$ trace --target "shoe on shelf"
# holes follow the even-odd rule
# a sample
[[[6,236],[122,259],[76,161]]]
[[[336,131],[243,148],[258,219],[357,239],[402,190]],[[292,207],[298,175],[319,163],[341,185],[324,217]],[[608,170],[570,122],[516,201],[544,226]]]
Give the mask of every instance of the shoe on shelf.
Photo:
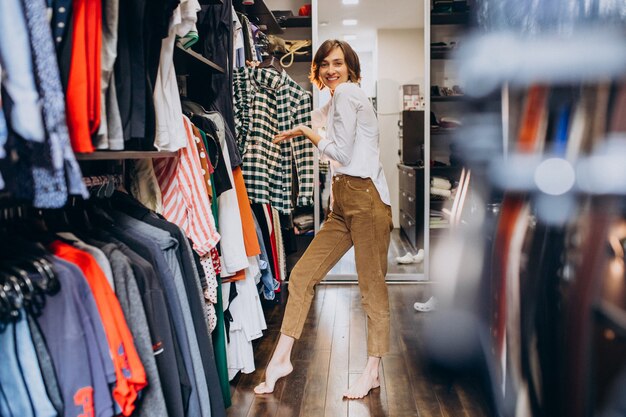
[[[407,252],[404,256],[400,257],[396,257],[396,262],[399,264],[411,264],[415,262],[411,253]]]
[[[420,312],[429,312],[435,310],[437,306],[437,301],[435,297],[431,296],[428,301],[427,301],[423,303],[419,302],[415,302],[414,305],[414,309]]]
[[[424,253],[423,249],[421,249],[416,253],[418,254],[413,255],[409,252],[407,252],[404,256],[400,257],[396,257],[396,262],[399,264],[408,264],[419,263],[423,262],[424,258]]]

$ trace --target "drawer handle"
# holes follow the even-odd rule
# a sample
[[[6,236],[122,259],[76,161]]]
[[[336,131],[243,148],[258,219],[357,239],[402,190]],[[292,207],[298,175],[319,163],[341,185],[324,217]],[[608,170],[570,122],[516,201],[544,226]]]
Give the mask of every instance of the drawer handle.
[[[414,176],[413,173],[409,173],[408,175],[409,177],[413,177]]]
[[[413,198],[409,196],[408,199],[409,202],[413,202],[415,200]],[[403,194],[404,196],[404,193]]]
[[[406,193],[404,192],[402,192],[402,196],[405,197],[406,197]],[[410,198],[409,199],[410,201]]]
[[[409,227],[413,226],[413,222],[409,221],[408,220],[408,225]]]

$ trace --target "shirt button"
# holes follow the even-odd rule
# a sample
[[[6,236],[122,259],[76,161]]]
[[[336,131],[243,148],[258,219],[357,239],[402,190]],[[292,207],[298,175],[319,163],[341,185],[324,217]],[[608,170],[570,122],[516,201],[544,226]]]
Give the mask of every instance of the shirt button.
[[[64,28],[65,24],[66,23],[60,22],[59,22],[57,26],[60,28]]]
[[[201,158],[205,158],[206,156],[204,152],[201,152],[200,155]]]
[[[62,37],[57,37],[56,39],[57,43],[60,43],[62,41]]]
[[[65,7],[59,7],[58,10],[59,13],[65,13],[66,9]]]

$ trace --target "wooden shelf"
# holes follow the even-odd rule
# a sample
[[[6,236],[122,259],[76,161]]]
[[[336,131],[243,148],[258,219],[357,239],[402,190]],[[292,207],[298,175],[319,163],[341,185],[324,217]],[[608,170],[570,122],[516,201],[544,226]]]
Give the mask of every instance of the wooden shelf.
[[[470,19],[470,15],[468,11],[464,12],[444,13],[431,13],[431,25],[465,25],[469,23]]]
[[[461,102],[466,101],[466,96],[464,95],[456,95],[454,96],[431,96],[431,102]]]
[[[278,18],[278,22],[281,27],[286,28],[308,28],[312,27],[312,18],[309,16],[290,16],[288,17]]]
[[[274,15],[269,9],[263,0],[255,0],[253,5],[243,5],[241,0],[234,0],[233,4],[236,10],[245,14],[249,17],[254,17],[258,19],[258,21],[253,21],[256,19],[251,19],[251,23],[259,26],[261,30],[268,34],[282,34],[284,31],[279,24]]]
[[[177,42],[175,52],[179,54],[179,56],[183,56],[189,59],[189,61],[198,64],[205,66],[210,71],[224,74],[225,72],[224,68],[216,64],[190,48],[186,49],[181,45]]]
[[[110,160],[146,159],[175,157],[178,152],[154,151],[97,151],[92,153],[76,153],[76,159],[80,161]]]

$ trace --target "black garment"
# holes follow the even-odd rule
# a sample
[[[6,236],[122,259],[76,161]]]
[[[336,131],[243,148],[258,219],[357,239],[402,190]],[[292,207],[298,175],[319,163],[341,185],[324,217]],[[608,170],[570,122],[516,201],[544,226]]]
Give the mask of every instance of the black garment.
[[[155,130],[155,113],[150,82],[148,75],[147,54],[145,28],[150,22],[146,20],[148,3],[146,0],[129,0],[120,2],[119,7],[118,40],[117,57],[115,65],[115,72],[116,88],[124,135],[126,149],[153,150]]]
[[[191,113],[193,122],[193,115],[202,116],[198,118],[205,119],[210,122],[210,126],[196,119],[199,122],[194,124],[206,133],[210,133],[213,137],[218,139],[218,145],[219,143],[220,134],[219,129],[211,119],[204,117],[209,112],[199,104],[185,98],[182,102],[182,107],[185,112]],[[223,132],[228,150],[230,160],[231,168],[235,168],[243,164],[239,148],[237,145],[236,139],[231,130],[228,124],[224,124],[224,132]],[[224,118],[220,113],[220,117]]]
[[[208,59],[225,69],[226,74],[212,74],[208,77],[205,71],[198,66],[194,69],[189,80],[189,98],[201,104],[208,109],[217,111],[221,113],[232,132],[235,132],[232,89],[233,83],[232,63],[231,52],[233,48],[232,39],[233,35],[232,26],[232,0],[224,0],[223,3],[204,6],[198,16],[198,29],[199,37],[202,41],[195,44],[193,48]]]
[[[151,0],[149,6],[146,10],[144,30],[144,44],[146,55],[147,86],[146,105],[146,136],[146,140],[140,140],[138,144],[131,143],[130,146],[137,146],[141,149],[152,149],[156,130],[156,117],[155,106],[153,97],[160,60],[161,48],[163,39],[168,37],[170,20],[174,11],[180,3],[178,0]]]
[[[211,400],[211,416],[225,416],[225,409],[214,354],[213,345],[207,323],[204,307],[204,298],[200,287],[194,277],[197,273],[190,244],[183,244],[188,241],[186,237],[179,227],[158,216],[139,202],[128,195],[117,191],[112,198],[113,204],[127,214],[137,219],[167,232],[180,243],[178,247],[177,256],[181,265],[183,279],[192,315],[194,327],[200,349],[202,362]]]
[[[64,91],[67,91],[71,61],[72,51],[72,42],[74,27],[73,20],[71,17],[71,9],[67,11],[69,15],[65,29],[65,33],[60,43],[55,42],[59,67],[61,82]]]
[[[279,264],[276,258],[277,254],[275,254],[271,244],[270,229],[267,223],[265,214],[263,204],[259,203],[252,203],[251,207],[256,218],[259,224],[260,228],[262,232],[264,242],[268,256],[268,261],[274,277],[280,276],[275,269],[275,264]],[[276,233],[280,233],[280,231],[275,231]]]
[[[237,12],[236,14],[243,28],[243,33],[244,53],[246,61],[253,61],[257,60],[257,57],[252,55],[252,50],[256,47],[250,43],[251,40],[249,36],[251,33],[250,23],[248,19],[244,14]]]
[[[209,155],[209,158],[214,169],[213,178],[213,182],[212,183],[215,197],[219,197],[224,192],[233,188],[229,174],[229,168],[224,162],[225,160],[221,146],[215,132],[213,123],[208,118],[193,115],[191,119],[195,126],[204,132],[206,136],[205,147]]]
[[[107,242],[115,244],[130,261],[139,288],[151,335],[157,366],[162,383],[162,388],[169,416],[184,415],[187,402],[191,388],[178,343],[174,335],[170,314],[162,287],[151,264],[119,240],[110,235],[102,233],[101,237],[106,238],[106,242],[89,238],[84,241],[99,248],[104,248]]]
[[[154,88],[158,71],[159,65],[162,40],[168,37],[170,20],[174,11],[180,2],[177,0],[150,0],[150,6],[146,9],[145,28],[146,56],[146,61],[148,81],[151,88],[150,91],[154,92]]]
[[[57,412],[59,416],[63,415],[64,406],[62,396],[50,354],[46,345],[45,339],[35,319],[29,314],[27,317],[29,328],[41,371],[48,398]]]
[[[224,317],[225,331],[228,343],[230,343],[229,332],[230,328],[230,324],[233,322],[233,318],[230,312],[230,306],[232,302],[238,295],[237,287],[235,281],[229,283],[230,287],[228,301],[228,308],[224,310]]]
[[[59,51],[65,40],[69,38],[71,44],[71,37],[66,36],[72,19],[72,0],[48,0],[47,5],[52,15],[50,23],[57,51]]]
[[[229,147],[229,151],[231,162],[232,169],[243,164],[243,163],[240,151],[237,145],[236,138],[234,134],[234,130],[231,130],[228,124],[225,124],[225,135],[227,146]]]

